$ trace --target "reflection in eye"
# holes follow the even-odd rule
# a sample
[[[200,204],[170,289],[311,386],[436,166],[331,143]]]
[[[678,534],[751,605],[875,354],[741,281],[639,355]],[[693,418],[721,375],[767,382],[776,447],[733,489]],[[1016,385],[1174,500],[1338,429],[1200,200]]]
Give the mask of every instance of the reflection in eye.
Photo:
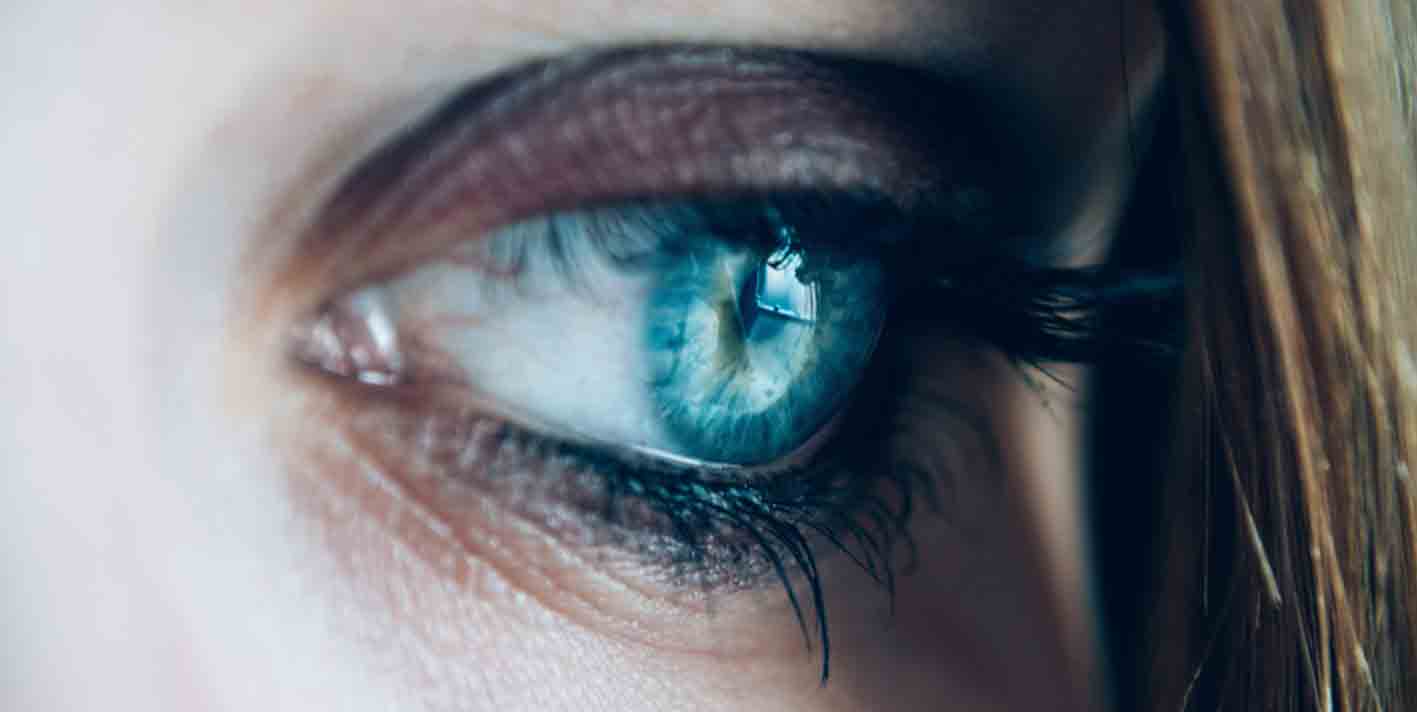
[[[872,260],[845,260],[841,265],[830,265],[830,251],[804,250],[788,241],[773,250],[713,246],[689,255],[659,278],[650,313],[649,346],[655,351],[651,369],[656,406],[678,441],[687,445],[682,454],[708,461],[755,464],[785,456],[822,426],[859,378],[884,319],[881,266]]]

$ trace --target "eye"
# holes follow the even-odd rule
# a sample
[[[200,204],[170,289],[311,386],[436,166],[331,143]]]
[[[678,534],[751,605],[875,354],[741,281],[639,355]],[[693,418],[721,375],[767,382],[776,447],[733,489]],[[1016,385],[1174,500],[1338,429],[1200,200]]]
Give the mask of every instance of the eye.
[[[890,590],[893,543],[907,537],[914,493],[941,475],[893,448],[913,416],[907,402],[963,402],[970,393],[921,393],[899,366],[919,330],[949,333],[963,351],[998,351],[1018,363],[1085,359],[1109,338],[1099,312],[1112,303],[1169,291],[1165,281],[1136,282],[1102,271],[1052,269],[1029,257],[1057,251],[1029,241],[1028,193],[1004,188],[990,164],[1008,164],[994,123],[965,109],[989,104],[896,67],[791,52],[652,47],[571,57],[520,69],[473,87],[369,157],[344,181],[304,238],[289,282],[317,276],[290,344],[298,368],[349,399],[351,441],[389,474],[454,516],[487,498],[551,528],[578,547],[628,554],[636,572],[687,590],[740,590],[779,580],[803,627],[814,614],[825,666],[828,640],[819,553],[842,553]],[[980,438],[977,414],[949,414],[955,430],[930,431],[928,448],[938,451],[955,439]]]
[[[356,290],[322,312],[302,358],[332,373],[372,384],[406,384],[423,380],[458,380],[500,414],[567,439],[671,461],[726,467],[779,465],[811,459],[809,440],[821,445],[823,432],[848,402],[883,327],[886,313],[886,273],[878,255],[841,248],[848,235],[891,228],[880,207],[849,196],[800,196],[634,203],[530,218],[461,245],[452,254],[393,279]]]

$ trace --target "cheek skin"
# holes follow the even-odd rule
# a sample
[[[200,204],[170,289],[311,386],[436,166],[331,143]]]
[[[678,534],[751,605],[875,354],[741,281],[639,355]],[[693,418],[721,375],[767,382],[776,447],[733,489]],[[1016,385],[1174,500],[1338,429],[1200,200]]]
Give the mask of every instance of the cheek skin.
[[[384,431],[375,419],[354,417],[322,379],[296,378],[286,390],[287,414],[272,427],[276,448],[284,453],[291,497],[312,525],[306,532],[328,559],[311,567],[348,617],[340,631],[376,659],[397,661],[395,683],[422,709],[586,709],[585,694],[615,710],[634,700],[647,709],[856,709],[912,700],[914,709],[948,698],[968,709],[1017,704],[1026,708],[1081,697],[1058,672],[1077,641],[1047,637],[1059,625],[1047,568],[1038,562],[1035,514],[1019,503],[1018,492],[1036,491],[1039,475],[1075,482],[1075,472],[1022,472],[1034,456],[1074,463],[1066,451],[1021,455],[988,435],[1040,409],[1039,393],[1022,385],[1010,364],[938,337],[922,339],[907,363],[915,394],[893,448],[898,456],[934,474],[939,510],[918,515],[911,530],[920,551],[912,573],[899,579],[894,617],[884,592],[840,555],[823,558],[836,661],[830,687],[817,688],[817,658],[804,649],[796,623],[779,589],[699,596],[656,585],[615,564],[613,556],[584,551],[504,509],[494,496],[469,496],[450,501],[394,467],[358,430]],[[1033,681],[1022,694],[1012,682],[1022,674]],[[1071,421],[1076,414],[1059,408],[1051,417]],[[544,685],[547,679],[571,680],[558,688]]]
[[[1089,597],[1085,549],[1085,524],[1081,499],[1084,486],[1083,430],[1089,374],[1085,367],[1050,365],[1048,374],[1031,372],[1032,383],[1016,378],[1001,388],[997,418],[1001,432],[1011,433],[1009,447],[1000,453],[1007,484],[1014,494],[1009,503],[1023,524],[1015,534],[1025,555],[1019,565],[1037,579],[1028,585],[1038,586],[1034,630],[1018,630],[1017,645],[1022,646],[1040,630],[1051,631],[1047,639],[1054,663],[1076,687],[1072,690],[1083,700],[1093,692],[1084,683],[1096,679],[1093,611]]]
[[[884,637],[861,636],[865,642],[895,649],[880,669],[860,672],[872,685],[897,684],[901,671],[917,666],[922,677],[953,669],[959,677],[947,684],[975,691],[983,709],[1094,709],[1097,702],[1090,688],[1092,653],[1087,611],[1081,608],[1081,516],[1071,492],[1081,488],[1081,404],[1078,400],[1087,370],[1062,367],[1051,370],[1060,381],[1035,373],[1024,373],[1001,355],[954,341],[948,334],[922,330],[903,366],[913,375],[908,388],[920,414],[898,437],[897,449],[938,473],[939,511],[920,515],[912,527],[921,551],[921,569],[901,581],[896,620]]]

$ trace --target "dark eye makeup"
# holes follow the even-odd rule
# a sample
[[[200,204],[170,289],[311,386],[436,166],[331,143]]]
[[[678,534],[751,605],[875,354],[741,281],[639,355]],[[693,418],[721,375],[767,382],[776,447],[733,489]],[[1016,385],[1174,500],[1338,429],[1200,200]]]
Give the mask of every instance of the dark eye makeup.
[[[489,493],[534,519],[575,520],[578,543],[630,553],[675,586],[732,591],[780,581],[809,643],[819,640],[824,681],[831,651],[819,555],[839,551],[890,590],[916,501],[942,475],[902,459],[890,446],[910,384],[896,365],[923,324],[945,329],[974,348],[1001,353],[1024,367],[1087,360],[1118,342],[1145,351],[1169,348],[1173,319],[1109,321],[1111,309],[1149,303],[1168,316],[1177,286],[1170,276],[1056,267],[1039,257],[1060,252],[1029,205],[1033,190],[1018,173],[1030,137],[1013,137],[1020,123],[993,120],[976,89],[892,65],[792,51],[701,47],[644,47],[562,57],[522,67],[470,87],[366,159],[344,181],[301,243],[288,279],[318,282],[290,346],[295,365],[360,406],[394,413],[361,444],[384,457],[395,480],[408,457],[451,484]],[[939,433],[943,443],[972,433]]]

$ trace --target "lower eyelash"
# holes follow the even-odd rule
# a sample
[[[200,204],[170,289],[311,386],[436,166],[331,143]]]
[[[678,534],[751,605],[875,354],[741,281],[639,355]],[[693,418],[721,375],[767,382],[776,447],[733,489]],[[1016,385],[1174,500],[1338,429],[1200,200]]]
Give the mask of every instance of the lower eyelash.
[[[904,547],[907,567],[913,563],[915,547],[907,528],[919,494],[933,503],[933,474],[898,463],[886,463],[876,444],[887,442],[890,426],[835,439],[812,463],[769,475],[735,477],[720,470],[664,469],[623,455],[547,437],[477,411],[431,409],[428,394],[339,382],[369,407],[372,400],[394,409],[396,417],[353,432],[357,444],[377,455],[386,470],[484,490],[501,505],[534,521],[547,523],[553,533],[579,547],[626,552],[659,567],[676,587],[715,592],[754,590],[773,579],[783,587],[809,650],[820,645],[822,683],[830,674],[830,637],[819,558],[825,554],[843,554],[894,598],[897,553]]]
[[[895,573],[892,556],[900,542],[913,551],[908,526],[919,478],[902,467],[867,475],[851,464],[855,459],[845,455],[766,478],[744,481],[698,476],[691,472],[660,472],[631,468],[615,457],[568,444],[542,440],[539,436],[508,427],[502,432],[503,446],[549,448],[557,459],[587,474],[595,491],[589,509],[626,538],[639,541],[644,554],[669,563],[678,578],[708,588],[750,588],[770,573],[783,586],[809,649],[813,646],[808,613],[815,619],[816,637],[821,646],[823,682],[830,673],[830,638],[817,553],[823,549],[845,554],[893,597]],[[797,595],[794,577],[804,579],[811,598],[805,602]]]

